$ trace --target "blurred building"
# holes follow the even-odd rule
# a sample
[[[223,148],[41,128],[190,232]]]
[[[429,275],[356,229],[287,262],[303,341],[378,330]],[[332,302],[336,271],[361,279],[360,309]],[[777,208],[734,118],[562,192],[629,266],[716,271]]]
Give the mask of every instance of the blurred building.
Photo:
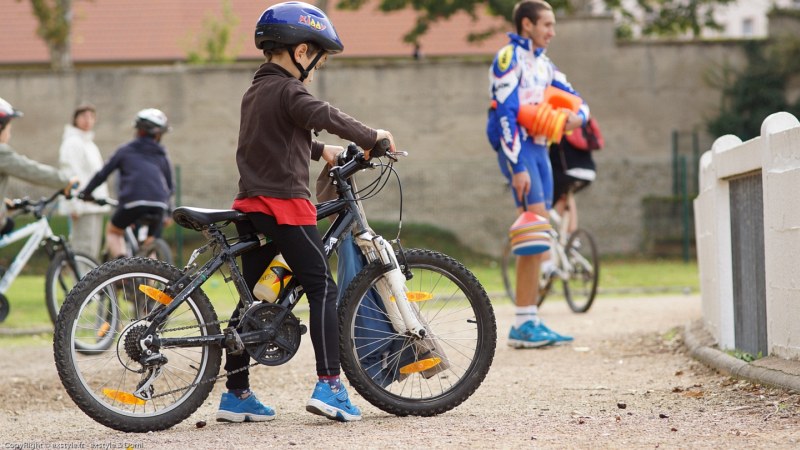
[[[767,15],[772,8],[787,9],[800,9],[800,0],[739,0],[728,5],[716,7],[714,15],[716,21],[723,26],[723,31],[704,30],[702,34],[703,38],[762,38],[767,36],[769,25]],[[609,13],[605,0],[586,0],[587,10],[594,14]],[[640,12],[634,13],[640,20],[647,21],[646,14],[637,7],[637,0],[623,0],[623,4],[630,10]]]

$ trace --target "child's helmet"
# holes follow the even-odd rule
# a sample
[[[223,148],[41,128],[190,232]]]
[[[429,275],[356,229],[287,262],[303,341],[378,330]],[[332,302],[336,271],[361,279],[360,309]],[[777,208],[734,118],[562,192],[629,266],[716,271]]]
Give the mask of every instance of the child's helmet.
[[[23,116],[22,112],[14,109],[12,105],[4,99],[0,98],[0,129],[4,128],[7,123],[13,118]]]
[[[153,108],[149,108],[141,110],[137,113],[134,125],[137,129],[142,130],[151,135],[160,134],[164,134],[170,130],[167,117],[161,110]]]
[[[306,42],[312,42],[318,45],[326,52],[330,54],[335,54],[343,51],[343,45],[331,22],[324,12],[315,6],[302,2],[292,1],[277,4],[265,10],[260,17],[257,23],[255,33],[255,46],[260,49],[271,49],[282,45],[289,46],[297,45]]]

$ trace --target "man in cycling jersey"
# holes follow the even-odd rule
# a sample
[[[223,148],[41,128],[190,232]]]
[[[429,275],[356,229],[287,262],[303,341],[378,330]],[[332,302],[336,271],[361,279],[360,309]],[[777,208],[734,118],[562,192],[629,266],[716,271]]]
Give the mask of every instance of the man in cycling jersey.
[[[509,33],[510,42],[497,53],[489,73],[491,97],[495,106],[490,110],[487,122],[487,136],[496,153],[500,169],[511,185],[515,203],[521,214],[524,197],[529,210],[545,218],[552,203],[553,186],[552,173],[547,150],[547,137],[539,135],[533,136],[516,121],[520,105],[542,103],[546,87],[552,86],[577,95],[565,78],[544,52],[555,34],[555,17],[551,6],[543,0],[522,0],[515,5],[512,16],[517,33]],[[509,333],[509,345],[516,348],[531,348],[572,341],[572,337],[560,335],[547,328],[538,316],[538,281],[541,263],[546,254],[518,256],[517,265],[516,302],[516,320]],[[572,130],[582,125],[590,115],[584,102],[577,113],[570,112],[564,130]]]
[[[69,193],[73,183],[77,182],[77,178],[71,178],[65,173],[55,168],[32,160],[16,152],[8,143],[11,137],[12,119],[23,116],[22,112],[13,108],[11,104],[0,97],[0,199],[5,199],[5,194],[10,176],[22,179],[34,184],[57,188],[64,188],[64,193]],[[11,218],[6,217],[6,202],[0,202],[0,235],[7,234],[13,230],[14,223]]]
[[[161,143],[162,137],[170,129],[166,115],[160,109],[148,108],[138,112],[134,124],[136,130],[135,139],[117,149],[101,170],[95,174],[78,196],[83,199],[91,199],[93,191],[103,183],[115,171],[119,170],[118,194],[118,206],[106,228],[106,240],[110,259],[125,256],[126,251],[124,235],[124,230],[141,218],[147,216],[163,217],[170,209],[172,196],[174,189],[172,164],[165,148]],[[148,230],[149,239],[160,237],[162,226],[162,220],[150,226]]]

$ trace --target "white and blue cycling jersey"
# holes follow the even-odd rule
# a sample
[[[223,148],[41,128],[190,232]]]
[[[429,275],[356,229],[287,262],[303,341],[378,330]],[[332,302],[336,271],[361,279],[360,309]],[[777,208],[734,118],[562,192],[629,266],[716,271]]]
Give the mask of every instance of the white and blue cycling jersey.
[[[506,159],[514,174],[527,170],[519,155],[524,152],[535,151],[540,152],[543,158],[547,158],[547,138],[543,136],[529,136],[526,129],[518,125],[517,118],[520,105],[540,103],[544,97],[545,89],[551,85],[572,94],[579,95],[572,87],[563,73],[559,71],[546,55],[543,48],[534,48],[532,40],[524,38],[514,33],[508,33],[511,42],[497,53],[489,72],[491,98],[496,106],[489,110],[487,125],[487,136],[492,146],[500,154],[498,159]],[[589,108],[584,102],[577,113],[585,123],[589,115]]]

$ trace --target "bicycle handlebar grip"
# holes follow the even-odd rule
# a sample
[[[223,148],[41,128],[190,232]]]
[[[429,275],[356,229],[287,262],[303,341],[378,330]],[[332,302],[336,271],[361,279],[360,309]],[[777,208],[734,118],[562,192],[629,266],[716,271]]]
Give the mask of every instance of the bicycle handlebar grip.
[[[370,157],[381,157],[385,155],[387,151],[391,148],[391,141],[387,138],[383,138],[377,142],[370,152]]]

